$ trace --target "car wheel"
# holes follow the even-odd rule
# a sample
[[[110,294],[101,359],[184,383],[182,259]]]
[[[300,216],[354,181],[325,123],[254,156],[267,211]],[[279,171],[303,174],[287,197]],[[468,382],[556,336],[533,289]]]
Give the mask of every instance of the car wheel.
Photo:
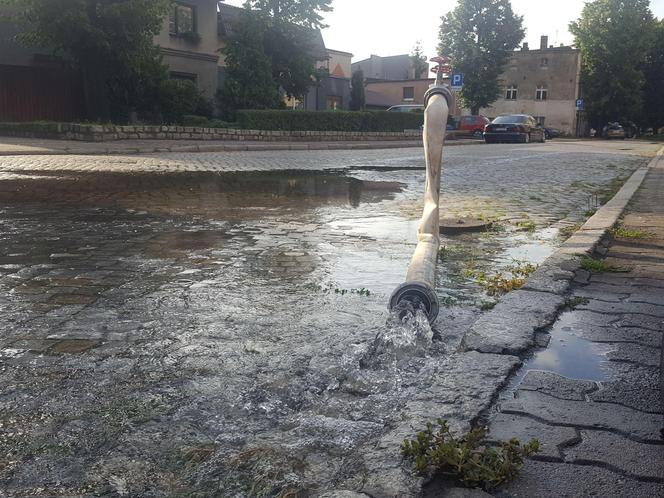
[[[478,138],[482,138],[483,134],[481,130],[475,130],[473,134],[474,137]]]

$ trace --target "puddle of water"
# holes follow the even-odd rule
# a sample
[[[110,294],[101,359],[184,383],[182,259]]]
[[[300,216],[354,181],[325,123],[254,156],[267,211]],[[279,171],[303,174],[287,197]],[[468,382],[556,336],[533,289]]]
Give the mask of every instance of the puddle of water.
[[[530,371],[548,371],[569,378],[599,382],[606,381],[609,377],[607,370],[608,361],[605,355],[612,350],[609,345],[592,342],[577,336],[573,333],[571,313],[567,312],[562,314],[551,333],[550,341],[547,347],[536,352],[533,357],[526,361],[511,382],[507,392],[512,392],[518,388],[526,374]]]
[[[269,172],[216,173],[210,172],[165,173],[161,174],[139,173],[128,174],[122,173],[78,173],[65,176],[41,177],[37,180],[27,176],[20,179],[5,181],[0,184],[0,194],[3,200],[9,202],[41,202],[81,207],[85,206],[123,208],[133,213],[142,209],[154,214],[171,214],[204,215],[211,218],[222,218],[242,209],[242,216],[246,219],[250,209],[273,210],[280,208],[295,208],[306,209],[324,205],[335,205],[357,207],[364,203],[378,202],[391,198],[405,186],[401,183],[361,180],[339,174],[290,171]]]

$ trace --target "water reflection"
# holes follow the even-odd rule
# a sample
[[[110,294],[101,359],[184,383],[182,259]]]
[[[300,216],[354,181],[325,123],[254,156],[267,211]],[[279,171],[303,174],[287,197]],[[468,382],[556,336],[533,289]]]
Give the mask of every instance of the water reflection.
[[[511,383],[510,391],[516,389],[529,371],[535,370],[551,372],[568,378],[600,382],[608,379],[606,354],[612,349],[608,345],[589,341],[574,334],[574,325],[577,320],[572,312],[562,314],[552,329],[550,341],[547,347],[536,352],[532,358],[525,362]]]
[[[241,209],[244,216],[250,215],[252,209],[309,209],[321,206],[345,206],[358,207],[363,203],[372,203],[390,199],[403,188],[403,184],[395,182],[365,181],[339,174],[308,172],[279,172],[190,173],[68,173],[36,178],[15,176],[12,180],[0,182],[0,201],[11,203],[20,202],[62,204],[74,207],[111,207],[146,211],[154,214],[203,215],[213,219],[236,214]]]

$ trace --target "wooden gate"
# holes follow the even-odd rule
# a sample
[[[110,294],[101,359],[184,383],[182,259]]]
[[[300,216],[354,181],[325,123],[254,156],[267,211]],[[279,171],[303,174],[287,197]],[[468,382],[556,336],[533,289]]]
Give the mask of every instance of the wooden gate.
[[[23,66],[0,65],[0,121],[10,122],[23,121],[74,121],[84,116],[84,102],[81,83],[76,73],[67,69]]]

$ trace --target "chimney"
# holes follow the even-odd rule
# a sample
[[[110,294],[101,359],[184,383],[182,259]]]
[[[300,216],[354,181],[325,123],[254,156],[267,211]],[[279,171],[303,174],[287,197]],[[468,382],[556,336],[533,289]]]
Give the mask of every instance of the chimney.
[[[548,42],[548,36],[541,36],[540,50],[541,49],[543,50],[547,48]]]
[[[529,50],[529,46],[528,42],[524,42],[523,45],[522,49],[523,51],[527,51]]]

